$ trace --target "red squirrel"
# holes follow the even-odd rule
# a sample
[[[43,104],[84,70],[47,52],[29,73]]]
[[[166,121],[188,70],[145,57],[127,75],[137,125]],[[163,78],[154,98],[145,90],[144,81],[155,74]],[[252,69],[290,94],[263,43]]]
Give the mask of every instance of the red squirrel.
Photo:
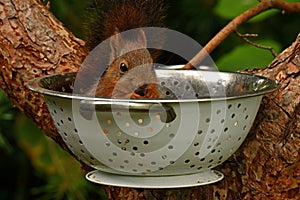
[[[109,62],[108,66],[96,66],[101,68],[105,67],[104,72],[98,82],[90,88],[93,88],[84,93],[92,96],[101,97],[128,98],[159,98],[160,95],[155,84],[156,80],[156,75],[153,66],[153,57],[147,48],[147,37],[143,29],[139,29],[137,35],[130,39],[123,37],[122,32],[136,28],[147,27],[159,27],[163,26],[163,21],[165,17],[165,3],[161,0],[94,0],[94,11],[96,12],[89,23],[89,28],[88,45],[91,49],[103,41],[109,39],[109,52],[99,52],[104,56],[109,56]],[[80,77],[88,79],[93,72],[95,69],[84,69],[88,72],[83,74],[87,77]]]

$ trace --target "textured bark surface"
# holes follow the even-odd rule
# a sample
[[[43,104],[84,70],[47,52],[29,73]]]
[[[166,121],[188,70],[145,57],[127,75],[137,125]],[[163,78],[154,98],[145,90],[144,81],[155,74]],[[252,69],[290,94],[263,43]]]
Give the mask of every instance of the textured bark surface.
[[[136,189],[104,186],[109,199],[192,199],[202,200],[215,199],[300,199],[299,187],[300,181],[300,156],[299,152],[300,138],[300,35],[293,44],[279,55],[266,69],[247,71],[249,73],[253,73],[276,79],[280,84],[279,90],[264,97],[260,110],[251,131],[240,149],[227,161],[217,168],[224,173],[225,178],[218,183],[206,186],[181,189],[163,190]],[[42,96],[25,89],[24,84],[32,78],[49,74],[77,71],[80,64],[87,53],[84,46],[84,42],[76,38],[62,26],[44,6],[33,0],[0,0],[0,65],[0,86],[16,107],[29,117],[50,137],[60,144],[64,146],[53,124]]]
[[[23,85],[32,78],[51,74],[73,71],[77,71],[82,61],[86,54],[83,41],[73,36],[70,32],[66,30],[60,22],[49,12],[45,6],[33,0],[0,0],[0,62],[1,66],[0,79],[0,85],[5,94],[10,98],[14,105],[20,109],[24,114],[30,118],[49,136],[60,143],[63,144],[58,134],[47,109],[43,96],[29,91]]]

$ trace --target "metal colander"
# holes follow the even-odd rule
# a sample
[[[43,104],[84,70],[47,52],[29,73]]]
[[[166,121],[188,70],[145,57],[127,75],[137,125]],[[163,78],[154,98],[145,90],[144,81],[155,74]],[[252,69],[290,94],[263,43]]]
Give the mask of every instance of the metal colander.
[[[223,162],[237,150],[247,135],[257,113],[263,94],[273,91],[277,87],[275,82],[266,78],[247,74],[210,71],[182,70],[169,70],[157,69],[158,85],[162,98],[156,99],[116,99],[87,97],[71,93],[76,79],[76,73],[69,73],[38,78],[28,83],[28,87],[32,90],[44,94],[50,113],[61,136],[69,148],[77,157],[88,165],[98,170],[88,174],[87,178],[94,182],[112,185],[139,187],[179,187],[208,184],[219,180],[224,176],[219,172],[210,169]],[[194,173],[198,176],[188,177],[191,182],[185,183],[175,183],[183,178],[187,182],[187,176],[193,176]],[[156,177],[163,177],[156,185],[152,185]],[[162,179],[165,183],[171,177],[169,184],[163,186]],[[138,183],[131,181],[135,177]]]

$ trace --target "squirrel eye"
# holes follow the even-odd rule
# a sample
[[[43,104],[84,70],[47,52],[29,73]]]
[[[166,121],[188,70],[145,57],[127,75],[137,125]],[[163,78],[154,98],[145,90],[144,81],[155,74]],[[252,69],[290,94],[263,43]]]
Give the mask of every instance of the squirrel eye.
[[[123,72],[127,72],[128,70],[128,68],[126,64],[122,62],[120,65],[120,70]]]

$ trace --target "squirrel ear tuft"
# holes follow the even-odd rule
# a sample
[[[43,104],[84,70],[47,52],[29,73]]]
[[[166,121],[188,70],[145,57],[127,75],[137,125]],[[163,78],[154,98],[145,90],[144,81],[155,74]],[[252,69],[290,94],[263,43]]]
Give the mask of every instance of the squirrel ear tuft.
[[[109,40],[110,48],[110,60],[112,61],[116,59],[116,58],[120,56],[122,49],[124,49],[125,44],[123,39],[120,33],[116,31],[115,30],[115,35],[111,36]]]
[[[147,46],[147,41],[145,32],[141,29],[139,29],[139,31],[137,41],[139,45],[140,43],[141,47],[146,48]]]

